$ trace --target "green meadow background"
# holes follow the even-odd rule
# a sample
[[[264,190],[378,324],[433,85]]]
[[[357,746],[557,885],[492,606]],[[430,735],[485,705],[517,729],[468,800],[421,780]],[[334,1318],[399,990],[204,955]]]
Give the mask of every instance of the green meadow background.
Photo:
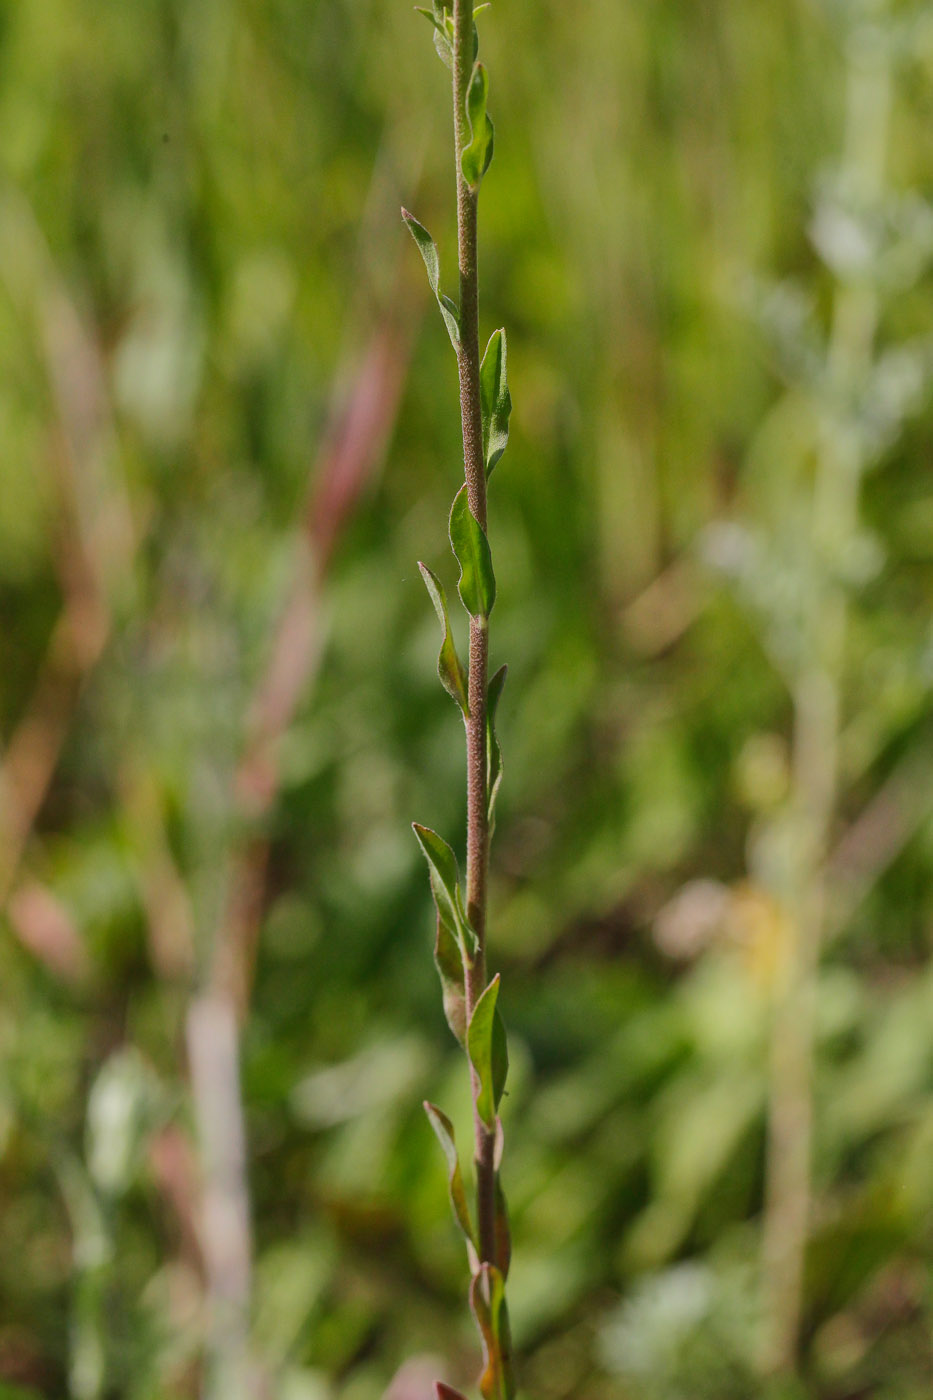
[[[408,823],[425,822],[464,847],[462,727],[434,674],[438,631],[415,561],[456,584],[445,521],[461,472],[455,360],[398,209],[404,202],[437,238],[446,289],[456,268],[449,90],[425,22],[402,0],[4,0],[0,29],[0,1397],[125,1400],[430,1400],[435,1375],[468,1390],[478,1367],[461,1244],[449,1218],[443,1163],[420,1102],[439,1102],[469,1142],[468,1085],[441,1010],[426,871]],[[493,853],[490,934],[511,1050],[504,1175],[515,1238],[509,1295],[523,1394],[536,1400],[921,1400],[933,1387],[933,625],[933,333],[933,26],[928,5],[861,0],[499,0],[478,18],[497,147],[480,199],[481,335],[508,328],[512,440],[491,484],[490,535],[498,582],[490,658],[510,671],[498,718],[505,768]],[[791,1042],[815,1125],[796,1367],[762,1366],[772,1289],[766,1234],[769,1124]],[[823,959],[796,983],[803,944],[795,870],[822,898]],[[812,687],[829,698],[831,744],[793,759]],[[824,830],[807,828],[806,792],[838,748]],[[858,511],[827,505],[825,485],[857,482]]]

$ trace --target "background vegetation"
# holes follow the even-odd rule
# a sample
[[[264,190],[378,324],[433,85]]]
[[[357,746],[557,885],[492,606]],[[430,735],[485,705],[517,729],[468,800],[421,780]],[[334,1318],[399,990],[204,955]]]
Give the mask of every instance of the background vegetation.
[[[436,1373],[465,1386],[476,1368],[444,1178],[421,1099],[470,1108],[431,962],[430,898],[410,818],[453,833],[463,821],[460,725],[435,680],[436,625],[414,563],[421,556],[452,585],[441,525],[460,470],[454,362],[397,209],[403,201],[423,217],[454,267],[447,83],[423,23],[402,0],[34,0],[0,6],[0,737],[0,1394],[151,1399],[254,1385],[288,1400],[420,1400]],[[508,325],[514,418],[490,527],[499,584],[493,666],[510,661],[490,926],[514,1065],[505,1107],[515,1254],[509,1292],[524,1392],[541,1400],[928,1396],[933,1375],[933,972],[930,439],[933,28],[926,5],[777,0],[497,5],[482,17],[498,155],[482,194],[482,331]],[[797,1025],[795,878],[801,834],[800,679],[818,671],[838,701],[838,760],[826,832],[806,858],[825,901],[825,955],[811,982],[814,1037],[801,1062],[815,1101],[812,1233],[803,1276],[797,1377],[763,1378],[759,1341],[771,1285],[761,1256],[769,1109],[782,1092],[781,1027]],[[887,125],[870,109],[884,179],[866,181],[845,104],[866,72],[890,81]],[[858,518],[819,509],[826,460],[847,462],[862,488]],[[238,1015],[252,1239],[238,1192],[234,1010]],[[837,357],[846,306],[870,304],[868,354]],[[845,644],[825,668],[819,621],[840,611]]]

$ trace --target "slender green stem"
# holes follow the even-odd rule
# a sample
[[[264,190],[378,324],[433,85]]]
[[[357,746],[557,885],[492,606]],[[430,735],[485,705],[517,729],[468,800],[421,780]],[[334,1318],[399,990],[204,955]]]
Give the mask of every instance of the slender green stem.
[[[792,910],[795,938],[787,980],[776,1005],[772,1031],[768,1153],[763,1255],[767,1328],[763,1359],[766,1370],[790,1372],[795,1368],[804,1298],[804,1265],[810,1226],[816,1015],[820,953],[825,934],[827,895],[826,858],[839,784],[838,761],[841,691],[848,609],[845,587],[837,578],[825,577],[814,598],[811,657],[794,686],[793,796],[796,824],[804,839]],[[871,199],[882,189],[890,99],[890,73],[884,53],[867,54],[860,47],[849,56],[847,132],[843,166],[849,182]],[[857,530],[862,463],[855,439],[832,414],[825,426],[818,460],[812,523],[814,545],[821,558],[832,557]],[[879,311],[875,288],[855,285],[837,288],[829,353],[830,367],[842,399],[858,394],[868,372]]]
[[[460,157],[470,137],[466,106],[467,94],[473,67],[473,0],[454,0],[453,101],[457,191],[460,330],[458,361],[465,475],[470,511],[485,530],[487,519],[486,478],[482,439],[478,306],[477,193],[464,179]],[[473,618],[470,625],[468,681],[469,715],[466,721],[467,769],[467,914],[478,938],[478,949],[466,976],[466,1003],[468,1020],[486,985],[486,917],[489,845],[489,831],[486,784],[486,721],[488,678],[488,626],[486,620]],[[477,1210],[481,1261],[495,1262],[495,1189],[494,1134],[487,1129],[477,1109],[479,1082],[475,1069],[472,1073],[474,1109]]]

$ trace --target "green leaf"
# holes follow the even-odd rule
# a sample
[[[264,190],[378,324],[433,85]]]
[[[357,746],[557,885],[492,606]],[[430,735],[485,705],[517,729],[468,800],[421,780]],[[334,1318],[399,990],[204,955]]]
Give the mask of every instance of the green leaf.
[[[459,923],[459,869],[454,853],[448,844],[433,831],[417,823],[412,823],[413,829],[429,865],[432,889],[439,914],[450,930],[457,930]]]
[[[512,1366],[510,1329],[504,1294],[504,1280],[500,1270],[493,1265],[483,1262],[472,1281],[470,1291],[470,1304],[482,1339],[484,1367],[477,1383],[485,1400],[513,1400],[515,1388]]]
[[[461,574],[457,588],[464,606],[474,618],[487,619],[494,605],[496,590],[490,549],[486,535],[469,508],[466,484],[457,494],[452,505],[449,522],[449,534],[452,550],[460,566]]]
[[[433,0],[433,11],[419,6],[414,7],[416,11],[429,19],[434,27],[434,42],[437,53],[448,69],[453,69],[453,21],[447,14],[445,6]],[[478,52],[479,42],[477,29],[474,21],[473,28],[473,52],[472,61],[475,62]],[[473,17],[490,7],[489,3],[483,3],[474,8]]]
[[[488,1129],[495,1130],[496,1110],[504,1088],[508,1067],[507,1046],[503,1022],[497,1012],[497,1002],[500,980],[498,973],[488,985],[474,1007],[467,1033],[467,1052],[479,1078],[479,1092],[476,1105],[478,1113]]]
[[[412,823],[413,829],[428,863],[432,891],[439,916],[451,934],[459,938],[463,955],[467,957],[475,950],[476,942],[475,934],[466,918],[459,886],[459,869],[454,853],[448,844],[433,831],[417,823]]]
[[[438,675],[446,690],[458,704],[465,718],[469,717],[467,677],[456,650],[450,627],[445,591],[439,579],[425,564],[419,561],[418,566],[440,623],[443,635],[437,666]]]
[[[439,290],[440,272],[438,251],[436,245],[427,230],[414,217],[410,212],[402,208],[402,217],[417,245],[422,256],[427,272],[429,283],[434,294],[446,325],[451,342],[456,351],[460,341],[459,318],[459,309],[453,301]]]
[[[434,959],[442,985],[443,1006],[448,1025],[459,1042],[465,1046],[466,1040],[466,1020],[465,979],[462,953],[454,933],[437,913]]]
[[[426,17],[432,24],[434,28],[434,44],[438,55],[447,68],[453,70],[453,51],[450,28],[441,6],[435,3],[433,12],[417,5],[415,10]]]
[[[448,69],[452,71],[453,67],[453,51],[451,42],[440,33],[436,31],[434,35],[434,43],[437,54]]]
[[[444,1152],[447,1161],[450,1198],[455,1218],[465,1238],[476,1247],[476,1242],[464,1188],[452,1124],[442,1111],[426,1100],[423,1105],[428,1118]]]
[[[466,98],[466,108],[470,132],[470,139],[461,152],[461,170],[466,181],[473,189],[478,187],[492,159],[494,146],[494,127],[486,111],[488,92],[488,76],[483,63],[475,63]]]
[[[482,408],[483,451],[487,477],[491,474],[507,446],[509,435],[509,420],[512,408],[512,404],[507,382],[507,343],[505,329],[498,329],[490,338],[483,357],[480,372],[480,385]]]
[[[507,675],[507,665],[503,665],[489,681],[487,696],[486,725],[486,786],[488,822],[491,834],[494,829],[494,818],[496,798],[502,775],[501,749],[495,731],[495,722],[498,705]]]
[[[430,10],[419,6],[415,6],[415,11],[427,18],[435,30],[445,35],[446,39],[446,28],[442,20],[439,20],[435,14]]]

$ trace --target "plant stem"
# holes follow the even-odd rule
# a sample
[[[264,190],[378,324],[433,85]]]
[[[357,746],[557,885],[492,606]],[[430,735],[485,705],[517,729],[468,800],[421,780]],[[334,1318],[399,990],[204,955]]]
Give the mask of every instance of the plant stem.
[[[457,190],[460,333],[458,363],[465,477],[470,511],[485,530],[487,521],[486,480],[482,438],[478,312],[477,191],[466,182],[461,169],[461,155],[470,138],[466,102],[473,65],[473,0],[454,0],[453,100]],[[488,626],[485,619],[471,618],[468,677],[469,716],[466,721],[467,767],[467,915],[477,936],[478,947],[465,978],[467,1020],[486,986],[486,919],[489,834],[486,782],[486,722],[488,675]],[[474,1109],[477,1210],[481,1262],[495,1262],[495,1195],[494,1134],[487,1129],[478,1112],[479,1077],[471,1067]]]
[[[810,1225],[816,1016],[820,951],[826,932],[828,847],[839,788],[838,758],[840,711],[848,601],[844,584],[828,570],[815,596],[810,660],[794,684],[793,804],[803,843],[792,909],[795,940],[786,982],[776,1006],[772,1031],[768,1153],[763,1262],[768,1331],[763,1359],[766,1371],[789,1372],[795,1368],[804,1297],[804,1265]],[[890,63],[884,54],[855,45],[848,60],[848,109],[843,174],[865,199],[877,199],[882,190],[890,100]],[[833,560],[858,529],[860,481],[864,465],[854,432],[830,409],[823,426],[812,514],[813,545],[822,560]],[[854,284],[837,288],[828,360],[836,392],[843,403],[857,399],[869,370],[879,311],[877,291],[870,285]]]
[[[250,1350],[249,1324],[252,1292],[252,1236],[247,1177],[245,1130],[239,1066],[239,1038],[235,1002],[228,989],[215,986],[194,1000],[187,1019],[187,1037],[195,1118],[197,1123],[204,1180],[202,1235],[208,1309],[207,1364],[202,1393],[206,1400],[248,1400],[257,1394]]]

